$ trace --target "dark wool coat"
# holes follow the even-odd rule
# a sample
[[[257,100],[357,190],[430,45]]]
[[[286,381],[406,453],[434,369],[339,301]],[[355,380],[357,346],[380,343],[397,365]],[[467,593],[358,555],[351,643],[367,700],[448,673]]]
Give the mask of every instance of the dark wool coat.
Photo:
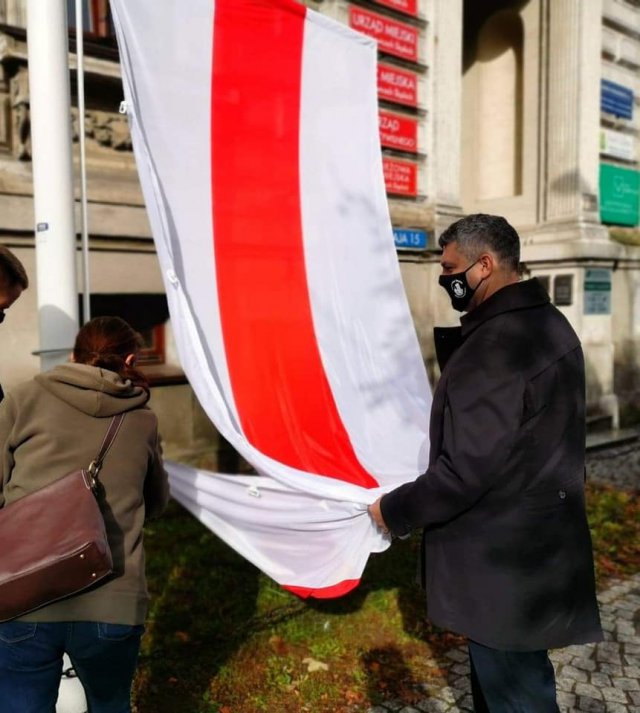
[[[504,650],[539,650],[602,639],[595,592],[592,551],[584,504],[585,440],[585,387],[584,360],[579,340],[564,316],[551,304],[544,289],[536,279],[505,286],[461,319],[461,328],[435,331],[439,359],[446,360],[434,397],[430,428],[431,450],[429,469],[414,482],[403,485],[382,498],[382,516],[393,534],[403,535],[414,527],[424,527],[423,551],[428,613],[433,622],[487,646]]]

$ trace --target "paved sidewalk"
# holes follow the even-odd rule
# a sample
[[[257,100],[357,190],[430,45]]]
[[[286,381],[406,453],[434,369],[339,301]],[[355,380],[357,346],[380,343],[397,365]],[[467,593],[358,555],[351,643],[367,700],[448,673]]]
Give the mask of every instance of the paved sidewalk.
[[[626,580],[618,582],[599,595],[600,609],[606,641],[597,644],[577,645],[551,652],[551,656],[556,672],[559,704],[561,713],[640,713],[640,573]],[[450,650],[445,656],[451,661],[446,686],[424,685],[419,688],[425,695],[424,700],[409,706],[398,700],[389,701],[369,709],[369,713],[454,713],[473,710],[470,693],[469,667],[466,647]]]
[[[592,446],[587,452],[586,460],[587,474],[587,481],[603,483],[624,490],[632,490],[640,488],[640,451],[638,438],[632,441],[625,441],[612,444],[610,433],[608,441],[602,441],[608,445],[599,448]]]

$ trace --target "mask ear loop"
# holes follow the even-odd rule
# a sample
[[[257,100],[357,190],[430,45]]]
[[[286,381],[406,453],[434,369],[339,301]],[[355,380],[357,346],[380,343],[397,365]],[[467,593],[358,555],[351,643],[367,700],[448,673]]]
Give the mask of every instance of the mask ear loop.
[[[477,285],[475,287],[471,287],[471,285],[469,285],[470,289],[472,290],[474,294],[476,293],[480,286],[489,276],[488,276],[481,278]],[[464,272],[465,276],[469,270],[479,262],[481,258],[479,258],[467,268]],[[467,284],[469,284],[468,281],[467,279]]]

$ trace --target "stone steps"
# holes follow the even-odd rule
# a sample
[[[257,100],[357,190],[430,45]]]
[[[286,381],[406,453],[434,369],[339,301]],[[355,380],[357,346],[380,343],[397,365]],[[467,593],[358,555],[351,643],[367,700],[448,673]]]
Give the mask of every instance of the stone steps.
[[[586,439],[586,447],[587,451],[596,451],[631,443],[640,439],[640,426],[635,428],[617,429],[612,429],[588,433]]]

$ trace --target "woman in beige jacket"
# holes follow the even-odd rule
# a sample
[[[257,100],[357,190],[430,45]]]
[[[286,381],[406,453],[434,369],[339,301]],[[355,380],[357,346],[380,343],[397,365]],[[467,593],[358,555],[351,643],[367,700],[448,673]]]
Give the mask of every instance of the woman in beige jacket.
[[[125,418],[99,475],[104,492],[103,511],[115,570],[104,584],[0,625],[0,710],[4,713],[42,713],[54,710],[64,653],[68,654],[85,689],[91,713],[119,713],[130,711],[130,694],[147,607],[143,538],[144,519],[160,514],[168,500],[168,484],[158,443],[157,418],[146,405],[149,398],[147,383],[134,366],[139,348],[139,336],[125,321],[115,317],[99,317],[86,324],[77,335],[71,363],[61,365],[13,389],[0,405],[0,507],[39,489],[79,467],[86,467],[97,454],[112,417],[125,412]]]

